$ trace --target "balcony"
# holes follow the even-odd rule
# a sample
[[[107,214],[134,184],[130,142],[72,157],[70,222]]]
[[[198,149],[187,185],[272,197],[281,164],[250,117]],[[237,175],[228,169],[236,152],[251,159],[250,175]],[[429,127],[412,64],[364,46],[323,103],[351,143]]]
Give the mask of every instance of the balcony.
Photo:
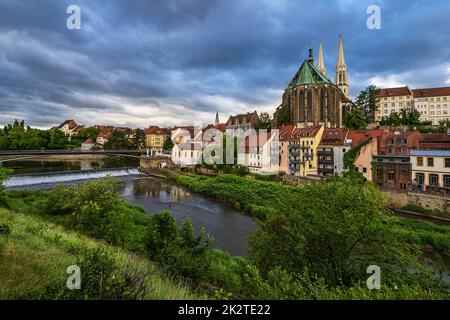
[[[320,159],[319,157],[318,162],[320,164],[325,164],[334,165],[334,161],[332,159],[326,160],[328,159]]]
[[[330,168],[320,168],[319,166],[318,171],[319,173],[328,174],[332,174],[334,173],[334,169]]]
[[[333,151],[319,151],[317,152],[318,156],[331,157],[335,156],[334,155]]]

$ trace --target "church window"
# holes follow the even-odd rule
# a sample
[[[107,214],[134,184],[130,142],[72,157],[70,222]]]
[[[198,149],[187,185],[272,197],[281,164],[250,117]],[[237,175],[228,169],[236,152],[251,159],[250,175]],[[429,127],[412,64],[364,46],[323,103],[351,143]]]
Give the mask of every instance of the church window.
[[[320,120],[324,122],[325,104],[324,89],[321,89],[320,92]]]
[[[313,104],[312,97],[312,92],[310,91],[308,91],[307,96],[307,121],[313,121],[313,111],[312,102]]]

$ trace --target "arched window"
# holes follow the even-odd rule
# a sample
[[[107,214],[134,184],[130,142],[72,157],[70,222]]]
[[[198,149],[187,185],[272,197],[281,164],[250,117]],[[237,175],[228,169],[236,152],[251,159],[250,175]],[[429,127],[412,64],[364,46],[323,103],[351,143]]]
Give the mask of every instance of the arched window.
[[[320,121],[322,121],[322,123],[325,119],[325,95],[323,87],[322,89],[320,89]]]
[[[312,107],[313,101],[312,96],[312,92],[310,89],[307,94],[307,120],[308,122],[312,122],[313,120],[313,105]]]
[[[297,118],[299,122],[305,121],[305,116],[304,118],[305,112],[305,97],[304,92],[305,91],[301,90],[299,96],[299,107],[297,113],[298,118]]]

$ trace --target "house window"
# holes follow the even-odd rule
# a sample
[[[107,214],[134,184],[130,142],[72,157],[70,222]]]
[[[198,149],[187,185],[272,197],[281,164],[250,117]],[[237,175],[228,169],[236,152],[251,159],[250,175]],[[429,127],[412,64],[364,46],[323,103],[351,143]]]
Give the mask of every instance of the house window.
[[[432,186],[437,187],[438,185],[438,175],[436,174],[429,174],[429,185]]]
[[[367,168],[363,167],[363,173],[367,173]]]
[[[433,167],[434,165],[434,158],[427,158],[427,166],[429,167]]]
[[[446,188],[450,188],[450,175],[444,175],[444,187]]]
[[[446,168],[450,168],[450,158],[445,158],[445,166]]]
[[[418,186],[419,185],[423,185],[424,183],[424,174],[422,173],[416,173],[416,178]]]
[[[393,180],[395,179],[395,175],[394,171],[389,171],[388,174],[388,180],[394,181]]]

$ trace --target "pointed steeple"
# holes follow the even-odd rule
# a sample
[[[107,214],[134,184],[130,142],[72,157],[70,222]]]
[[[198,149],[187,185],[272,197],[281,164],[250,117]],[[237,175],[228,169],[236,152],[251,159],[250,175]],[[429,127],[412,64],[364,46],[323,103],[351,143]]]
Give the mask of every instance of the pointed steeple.
[[[312,64],[314,63],[313,50],[312,46],[310,46],[309,52],[309,56],[308,61]]]
[[[338,59],[335,70],[335,83],[348,98],[349,96],[349,86],[348,77],[347,66],[345,62],[343,44],[342,36],[341,34],[339,40]]]
[[[216,112],[215,125],[215,126],[219,125],[219,117],[218,112]]]
[[[340,34],[339,43],[338,60],[338,65],[345,65],[344,51],[343,46],[342,34]]]
[[[324,62],[323,53],[323,48],[322,41],[320,41],[318,57],[317,69],[318,67],[319,71],[321,71],[323,75],[326,75],[326,70]]]

